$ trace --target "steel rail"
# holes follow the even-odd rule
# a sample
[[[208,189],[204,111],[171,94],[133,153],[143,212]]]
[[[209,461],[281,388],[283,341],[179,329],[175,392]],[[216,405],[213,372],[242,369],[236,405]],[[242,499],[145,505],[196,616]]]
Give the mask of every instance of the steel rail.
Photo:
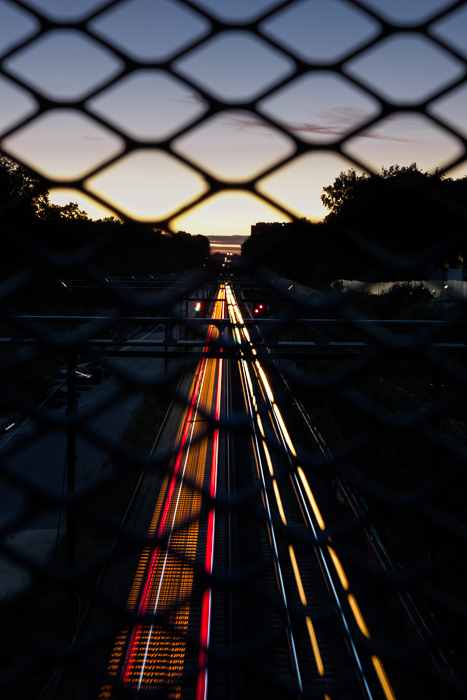
[[[296,674],[299,692],[303,694],[303,686],[297,654],[296,645],[290,616],[288,599],[285,587],[277,543],[277,539],[266,483],[265,472],[258,439],[256,416],[256,409],[253,405],[254,398],[246,388],[251,386],[251,380],[246,360],[240,359],[239,364],[245,402],[250,420],[251,436],[265,510],[266,510],[267,522],[274,559],[277,583],[282,600],[286,619],[286,631],[289,642],[292,663]],[[229,293],[227,290],[227,301],[230,315],[232,312],[232,305],[228,303]]]
[[[270,419],[275,426],[276,434],[280,435],[283,448],[287,456],[290,467],[289,473],[301,512],[306,514],[307,526],[312,530],[316,543],[315,548],[321,561],[323,575],[327,585],[333,596],[340,617],[342,621],[349,647],[356,663],[358,674],[362,689],[368,700],[372,700],[373,696],[368,683],[359,654],[354,643],[348,622],[330,572],[329,563],[323,547],[319,542],[317,526],[323,531],[326,529],[325,524],[302,469],[295,465],[294,459],[297,455],[278,408],[274,401],[271,391],[268,387],[265,374],[262,370],[258,378],[263,387],[263,399],[269,407]],[[395,697],[379,658],[372,656],[373,664],[385,696],[389,700],[395,700]],[[348,593],[348,599],[358,627],[365,637],[370,638],[370,634],[353,595]],[[348,581],[337,555],[328,544],[326,550],[345,590],[349,589]],[[313,517],[310,512],[309,503],[313,512]],[[304,487],[308,498],[305,498]]]
[[[316,543],[315,547],[322,565],[321,569],[326,582],[336,604],[338,613],[341,619],[350,650],[355,660],[359,679],[364,693],[368,700],[372,700],[373,696],[360,657],[356,648],[346,616],[341,604],[330,570],[331,562],[345,591],[349,591],[349,584],[341,563],[333,549],[328,544],[325,552],[318,536],[317,527],[324,532],[326,527],[303,471],[300,467],[296,467],[297,455],[264,372],[259,363],[258,359],[254,359],[254,365],[258,382],[261,388],[264,402],[268,407],[269,417],[281,442],[289,463],[290,468],[289,473],[297,500],[301,512],[306,514],[307,527],[312,531]],[[371,659],[379,682],[387,700],[395,700],[395,696],[385,672],[383,665],[378,657],[372,655]],[[347,599],[360,632],[369,639],[370,635],[366,624],[353,594],[347,592]],[[254,346],[244,326],[240,323],[241,332],[244,336],[244,341]],[[295,561],[294,571],[299,588],[302,589],[300,575]],[[315,652],[316,639],[312,639],[312,644]],[[237,321],[241,321],[241,314],[237,313]],[[306,598],[304,592],[302,602],[306,605]],[[314,654],[318,665],[319,657]],[[279,495],[278,500],[279,509],[281,508]],[[310,505],[313,512],[313,517],[310,511]]]

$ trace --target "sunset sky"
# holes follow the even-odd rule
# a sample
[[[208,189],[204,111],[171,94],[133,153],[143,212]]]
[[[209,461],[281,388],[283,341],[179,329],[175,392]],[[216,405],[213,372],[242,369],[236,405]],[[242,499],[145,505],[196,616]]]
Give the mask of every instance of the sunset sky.
[[[198,167],[227,187],[187,213],[171,219],[172,229],[212,235],[249,234],[252,222],[286,220],[287,216],[240,187],[286,159],[292,159],[257,181],[257,190],[295,214],[319,221],[326,213],[320,201],[323,186],[331,184],[340,171],[354,166],[347,156],[376,171],[395,162],[405,166],[415,161],[424,171],[446,166],[464,157],[464,144],[450,129],[467,138],[467,92],[465,59],[467,55],[467,4],[438,20],[435,15],[455,4],[453,0],[359,0],[360,10],[349,0],[300,0],[290,3],[277,0],[133,0],[116,3],[105,0],[23,0],[32,12],[26,12],[10,0],[0,0],[0,135],[2,152],[21,160],[56,182],[50,198],[60,204],[75,200],[94,218],[104,211],[69,185],[83,178],[85,188],[131,216],[147,221],[161,221],[209,190],[208,183]],[[371,11],[397,27],[397,31],[355,57],[350,54],[379,35],[382,25]],[[366,123],[382,114],[379,97],[401,110],[365,128]],[[37,13],[58,24],[41,35]],[[362,128],[336,152],[332,146],[350,131]],[[270,12],[258,25],[260,36],[255,36],[245,25]],[[213,36],[210,17],[228,24]],[[419,22],[429,22],[429,37],[413,30]],[[222,108],[209,116],[207,97],[215,100]],[[417,110],[426,101],[428,113],[442,122],[443,126]],[[467,167],[461,163],[452,171],[455,176],[467,175]],[[88,35],[74,24],[87,20]],[[160,149],[161,143],[172,146],[173,156]],[[447,46],[441,47],[428,37],[438,38]],[[32,41],[24,48],[17,47],[29,37]],[[342,73],[336,72],[336,63],[342,61]],[[206,119],[188,128],[206,114]]]

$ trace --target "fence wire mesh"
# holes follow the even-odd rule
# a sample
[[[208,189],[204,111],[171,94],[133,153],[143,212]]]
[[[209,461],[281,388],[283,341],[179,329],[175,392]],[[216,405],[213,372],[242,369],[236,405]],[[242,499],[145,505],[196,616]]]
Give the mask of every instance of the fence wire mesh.
[[[462,188],[445,188],[465,160],[466,1],[386,2],[375,0],[258,0],[246,4],[206,0],[0,0],[1,190],[1,447],[1,690],[5,698],[178,697],[440,698],[466,696],[466,517],[465,312],[462,297],[443,296],[443,256],[456,263],[463,250],[467,212]],[[325,238],[307,228],[294,184],[339,167],[380,178],[380,166],[392,156],[377,144],[417,142],[420,132],[432,145],[432,177],[386,177],[392,193],[386,210],[377,185],[329,223]],[[236,268],[210,267],[203,243],[187,236],[171,246],[161,234],[154,253],[151,234],[177,233],[186,220],[230,197],[304,229],[301,235],[282,223],[257,228]],[[356,261],[361,281],[433,279],[432,287],[401,284],[379,300],[338,283],[316,292],[301,284],[311,268],[319,281],[325,245]],[[205,474],[188,473],[179,522],[170,533],[162,527],[172,476],[179,485],[178,462],[190,429],[198,461],[217,444],[217,493]],[[45,192],[68,187],[118,217],[87,229],[79,210],[55,211]],[[384,220],[403,198],[405,219],[415,198],[426,216],[402,252]],[[162,552],[173,579],[154,593],[144,577]],[[240,135],[231,148],[242,155],[224,161],[217,154],[225,125]],[[216,513],[213,569],[195,543],[208,540],[213,509]],[[213,319],[209,342],[216,365],[202,365],[206,325],[196,315]],[[221,352],[231,364],[231,382],[219,375]],[[256,134],[267,137],[267,147],[250,159]],[[64,216],[75,223],[65,241],[59,223]],[[208,593],[212,619],[203,638],[203,623]],[[357,106],[339,111],[328,106],[335,98]],[[386,235],[376,243],[369,232],[380,226]],[[286,244],[296,234],[294,264]],[[406,52],[406,76],[400,75],[400,55]],[[254,131],[253,141],[241,140],[246,126]],[[380,217],[359,225],[368,210]],[[195,393],[202,376],[207,395]],[[237,324],[238,339],[223,328]],[[141,197],[130,198],[130,181]],[[264,371],[275,393],[269,397]]]

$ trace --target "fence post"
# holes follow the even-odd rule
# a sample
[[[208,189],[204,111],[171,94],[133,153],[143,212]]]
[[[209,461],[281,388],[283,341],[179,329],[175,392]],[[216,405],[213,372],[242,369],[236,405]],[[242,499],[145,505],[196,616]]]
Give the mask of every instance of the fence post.
[[[435,410],[439,407],[441,398],[442,379],[440,366],[434,364],[433,371],[433,407]],[[433,479],[437,477],[440,473],[440,450],[438,445],[433,444],[431,448],[431,460],[429,476],[431,486]],[[428,564],[431,563],[434,535],[435,530],[432,520],[427,522],[428,547],[427,558]],[[435,429],[440,430],[441,426],[441,415],[433,416],[432,423]]]
[[[76,357],[74,353],[70,352],[67,358],[67,405],[66,412],[69,422],[67,428],[67,448],[66,453],[67,475],[66,538],[67,552],[67,566],[70,576],[74,568],[75,558],[76,526],[76,514],[74,504],[75,489],[76,445],[76,430],[75,426],[71,421],[76,417],[76,388],[75,373]],[[69,588],[69,602],[71,608],[74,604],[73,589],[71,585]]]

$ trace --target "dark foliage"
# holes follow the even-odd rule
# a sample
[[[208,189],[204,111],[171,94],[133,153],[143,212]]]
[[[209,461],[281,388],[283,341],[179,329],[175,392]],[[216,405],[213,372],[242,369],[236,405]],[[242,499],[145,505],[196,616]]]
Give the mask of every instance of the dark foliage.
[[[465,250],[465,230],[467,222],[467,178],[456,180],[421,172],[415,163],[407,167],[394,166],[383,168],[380,176],[358,176],[354,170],[341,173],[332,185],[324,188],[323,203],[331,210],[324,222],[316,225],[304,219],[292,223],[266,226],[244,243],[242,250],[243,256],[253,256],[280,274],[313,287],[319,287],[338,279],[355,279],[370,281],[422,280],[433,275],[433,269],[442,270],[447,266],[456,267]]]
[[[209,255],[210,247],[208,238],[183,232],[168,235],[147,225],[131,222],[123,223],[112,217],[93,222],[73,201],[61,207],[50,202],[48,192],[43,183],[25,168],[6,158],[0,158],[0,233],[3,245],[3,252],[0,258],[0,281],[4,281],[28,268],[33,278],[33,286],[23,286],[23,294],[29,295],[34,287],[34,294],[49,293],[57,286],[59,278],[72,279],[86,278],[89,273],[124,276],[176,272],[203,265]],[[92,270],[85,262],[92,258]]]

